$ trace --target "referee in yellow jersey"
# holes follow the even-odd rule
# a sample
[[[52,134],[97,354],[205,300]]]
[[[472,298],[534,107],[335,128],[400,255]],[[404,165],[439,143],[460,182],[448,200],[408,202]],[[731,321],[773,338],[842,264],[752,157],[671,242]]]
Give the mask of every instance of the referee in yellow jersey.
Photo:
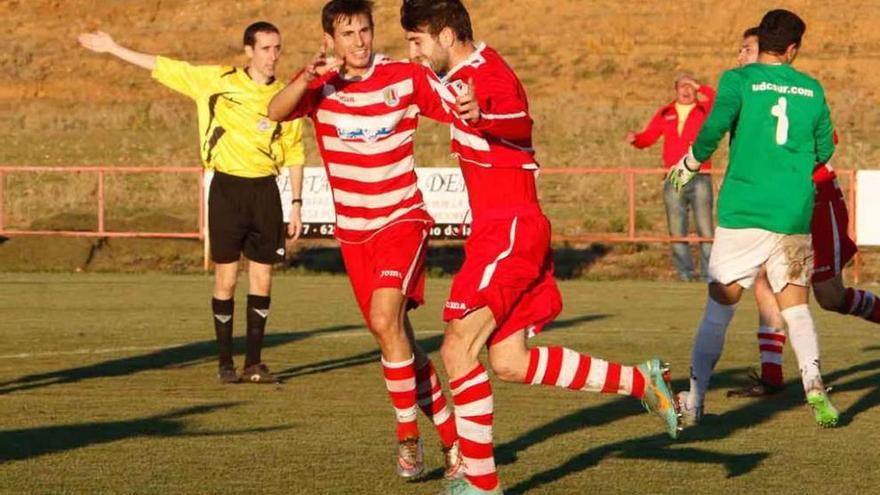
[[[215,171],[208,195],[209,211],[210,246],[215,267],[215,281],[212,305],[219,352],[219,378],[221,382],[278,383],[262,361],[261,350],[270,304],[271,274],[272,264],[283,261],[285,253],[285,236],[281,200],[275,177],[282,171],[288,175],[294,198],[286,236],[296,241],[302,229],[301,200],[304,155],[301,120],[285,123],[270,122],[266,114],[269,101],[285,85],[274,77],[281,50],[281,37],[278,28],[266,22],[258,22],[247,27],[242,38],[248,62],[244,68],[218,65],[198,66],[164,57],[135,52],[119,45],[106,32],[83,33],[78,38],[82,46],[97,53],[108,53],[130,63],[150,70],[157,81],[195,100],[197,107],[202,160],[206,168]],[[247,311],[246,357],[241,377],[235,371],[232,345],[234,297],[241,254],[250,260]]]

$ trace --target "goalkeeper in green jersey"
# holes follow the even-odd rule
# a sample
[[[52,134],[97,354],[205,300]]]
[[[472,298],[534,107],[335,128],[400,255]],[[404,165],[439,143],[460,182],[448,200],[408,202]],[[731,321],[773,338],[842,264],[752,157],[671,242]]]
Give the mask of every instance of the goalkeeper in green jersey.
[[[817,80],[791,67],[799,51],[806,25],[796,14],[785,10],[772,10],[765,15],[759,27],[759,62],[725,72],[721,77],[715,106],[688,154],[670,172],[668,178],[679,189],[698,172],[700,163],[710,157],[726,133],[731,132],[730,161],[719,196],[718,209],[719,219],[709,265],[709,296],[692,351],[690,390],[679,395],[679,404],[686,423],[697,423],[702,416],[704,399],[713,369],[722,352],[725,334],[744,289],[749,288],[763,267],[781,309],[798,362],[808,403],[813,407],[816,420],[821,426],[836,426],[839,414],[828,399],[819,368],[819,352],[814,323],[808,307],[809,287],[813,263],[810,239],[810,226],[814,194],[812,173],[817,163],[827,163],[834,152],[833,129],[823,88]]]

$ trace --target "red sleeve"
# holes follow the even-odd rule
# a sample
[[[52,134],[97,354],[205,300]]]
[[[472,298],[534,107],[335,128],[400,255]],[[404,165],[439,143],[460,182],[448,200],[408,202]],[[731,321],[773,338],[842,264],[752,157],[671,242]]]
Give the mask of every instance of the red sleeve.
[[[530,140],[534,123],[529,114],[528,105],[524,90],[516,80],[498,75],[489,74],[475,82],[475,92],[480,108],[482,118],[472,127],[484,135],[509,140]]]
[[[710,110],[715,100],[716,96],[716,92],[712,87],[704,85],[699,86],[698,93],[702,95],[705,99],[702,103]]]
[[[644,130],[636,135],[632,145],[637,148],[640,149],[646,148],[656,143],[662,134],[662,125],[664,118],[664,109],[667,107],[663,107],[657,112]]]
[[[450,110],[443,102],[434,85],[440,85],[439,80],[433,72],[429,68],[416,64],[412,64],[414,68],[413,73],[414,101],[423,115],[433,120],[445,123],[451,123],[452,117]]]

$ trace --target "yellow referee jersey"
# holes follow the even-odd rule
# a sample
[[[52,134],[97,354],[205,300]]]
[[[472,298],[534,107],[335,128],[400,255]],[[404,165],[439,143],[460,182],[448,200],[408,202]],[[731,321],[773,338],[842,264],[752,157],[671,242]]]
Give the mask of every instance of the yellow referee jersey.
[[[195,100],[197,106],[202,160],[206,168],[241,177],[251,178],[277,175],[281,166],[301,166],[304,162],[304,149],[302,141],[302,119],[281,123],[270,121],[266,115],[270,99],[285,86],[278,80],[268,85],[255,83],[242,68],[223,66],[194,66],[188,63],[159,56],[151,76],[162,84]]]

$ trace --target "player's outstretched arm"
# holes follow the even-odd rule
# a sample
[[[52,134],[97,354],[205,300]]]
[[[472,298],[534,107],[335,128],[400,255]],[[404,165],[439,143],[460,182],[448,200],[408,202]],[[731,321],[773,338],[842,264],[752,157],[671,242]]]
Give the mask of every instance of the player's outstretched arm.
[[[829,162],[835,150],[835,134],[834,127],[831,120],[829,108],[826,101],[823,101],[821,112],[814,131],[814,136],[816,143],[816,161],[821,164]]]
[[[301,102],[309,89],[309,84],[331,71],[340,68],[344,61],[326,57],[326,49],[323,45],[321,50],[296,78],[292,81],[270,101],[267,113],[269,119],[278,122],[290,118]]]
[[[724,135],[730,130],[739,115],[742,103],[741,87],[742,83],[741,77],[735,71],[727,71],[722,75],[715,100],[710,113],[703,125],[692,147],[693,155],[698,163],[702,163],[709,159],[715,151]]]
[[[268,119],[278,122],[285,120],[289,117],[300,103],[308,89],[308,83],[304,71],[271,99],[267,112]]]
[[[79,43],[85,48],[97,53],[108,53],[130,63],[149,70],[154,70],[156,65],[156,55],[146,54],[134,51],[117,44],[108,33],[100,31],[96,31],[91,33],[83,33],[78,36]]]
[[[676,192],[680,194],[686,185],[698,174],[701,167],[701,163],[697,161],[693,154],[692,148],[689,148],[688,152],[674,165],[670,169],[667,174],[666,178],[674,187]]]

